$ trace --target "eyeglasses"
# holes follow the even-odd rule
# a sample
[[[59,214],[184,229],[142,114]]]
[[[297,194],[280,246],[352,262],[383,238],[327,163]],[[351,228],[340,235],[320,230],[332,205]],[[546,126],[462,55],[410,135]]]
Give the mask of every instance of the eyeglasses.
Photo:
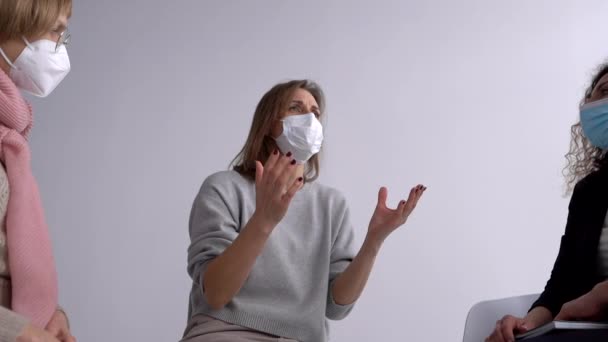
[[[57,52],[59,48],[63,45],[68,46],[70,42],[71,38],[71,34],[66,30],[62,32],[59,37],[56,44],[55,52]]]

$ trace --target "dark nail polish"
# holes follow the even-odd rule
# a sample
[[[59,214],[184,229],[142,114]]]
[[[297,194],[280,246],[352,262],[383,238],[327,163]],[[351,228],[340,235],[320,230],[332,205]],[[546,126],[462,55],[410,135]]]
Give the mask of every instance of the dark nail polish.
[[[291,151],[290,153],[289,151],[286,155],[287,157],[291,157],[292,155]]]
[[[403,205],[404,203],[405,205],[405,201],[404,201],[399,202]]]
[[[303,180],[303,177],[299,177],[298,180],[300,182],[304,181]]]
[[[274,155],[277,155],[278,153],[278,149],[275,149],[273,152]]]
[[[293,165],[297,164],[296,163],[296,160],[294,160],[296,159],[292,160],[290,164]]]

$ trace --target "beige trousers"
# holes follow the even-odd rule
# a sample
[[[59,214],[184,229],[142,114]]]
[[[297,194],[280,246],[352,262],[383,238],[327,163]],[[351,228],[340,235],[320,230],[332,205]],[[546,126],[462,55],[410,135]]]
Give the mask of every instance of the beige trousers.
[[[284,338],[268,334],[225,322],[205,315],[197,315],[190,320],[186,329],[186,333],[181,342],[280,342],[297,342],[296,340]]]

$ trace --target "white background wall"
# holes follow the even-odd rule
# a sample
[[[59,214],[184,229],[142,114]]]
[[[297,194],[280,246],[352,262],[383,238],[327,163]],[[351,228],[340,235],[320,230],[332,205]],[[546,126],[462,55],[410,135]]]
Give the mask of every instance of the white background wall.
[[[71,24],[73,43],[69,48],[73,71],[49,99],[34,101],[37,122],[33,138],[34,170],[40,182],[58,262],[62,303],[69,309],[75,335],[82,341],[178,341],[185,325],[190,280],[186,274],[187,222],[191,202],[205,176],[225,168],[244,142],[255,105],[263,93],[280,80],[308,77],[317,80],[326,90],[329,105],[326,146],[321,180],[342,190],[348,196],[361,242],[381,184],[389,187],[389,198],[394,204],[418,181],[429,186],[426,194],[409,223],[386,242],[362,299],[347,320],[333,324],[333,341],[460,341],[468,308],[480,300],[542,291],[553,263],[568,212],[561,173],[569,141],[569,127],[576,119],[578,101],[595,66],[607,56],[608,5],[604,0],[430,1],[163,1],[157,0],[97,1],[75,1]]]

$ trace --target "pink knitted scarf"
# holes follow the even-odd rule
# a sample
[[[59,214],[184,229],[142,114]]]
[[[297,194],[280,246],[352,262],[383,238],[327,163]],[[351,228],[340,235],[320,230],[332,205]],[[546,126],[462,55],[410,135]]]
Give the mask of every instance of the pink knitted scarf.
[[[16,86],[6,73],[0,69],[0,159],[4,164],[8,177],[10,192],[7,211],[6,222],[8,256],[12,287],[12,310],[24,316],[40,328],[45,328],[56,309],[58,295],[56,270],[48,231],[37,184],[33,176],[30,163],[30,152],[27,137],[32,125],[33,119],[30,105],[24,100]]]

